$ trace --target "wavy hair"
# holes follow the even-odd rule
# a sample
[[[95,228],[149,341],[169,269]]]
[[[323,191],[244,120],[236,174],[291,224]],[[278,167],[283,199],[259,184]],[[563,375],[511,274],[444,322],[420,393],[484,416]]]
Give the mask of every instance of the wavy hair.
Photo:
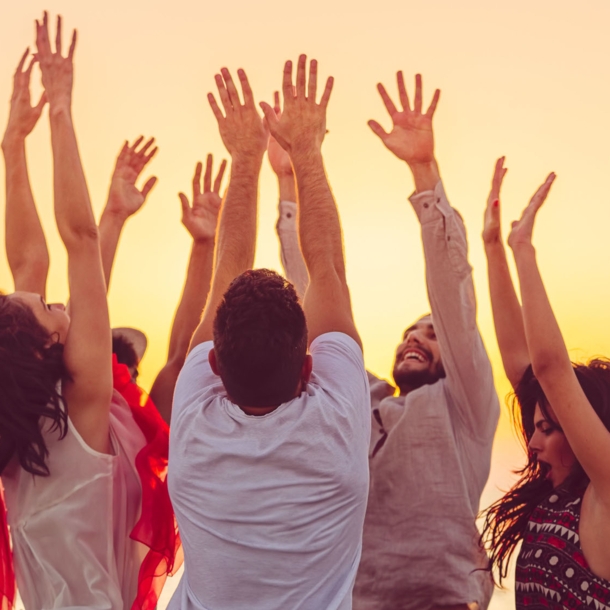
[[[510,559],[524,535],[531,515],[535,508],[549,496],[553,488],[551,481],[547,478],[548,468],[537,461],[535,454],[529,451],[528,446],[534,432],[534,413],[537,404],[544,417],[553,428],[563,433],[559,423],[550,416],[548,401],[530,366],[526,371],[514,392],[511,413],[513,425],[516,429],[528,457],[526,465],[515,472],[519,477],[517,483],[501,498],[483,512],[484,522],[481,540],[488,549],[490,560],[489,570],[495,570],[497,574],[497,583],[500,587],[508,572]],[[598,357],[587,364],[573,364],[574,372],[588,400],[606,428],[610,431],[610,360]],[[575,494],[581,494],[589,483],[589,478],[577,460],[561,487]]]
[[[50,474],[46,461],[48,451],[42,432],[43,428],[58,431],[61,439],[67,434],[67,411],[65,402],[58,389],[58,381],[68,376],[63,359],[63,346],[38,321],[29,307],[17,299],[0,294],[0,475],[14,457],[22,468],[33,475],[46,476]]]

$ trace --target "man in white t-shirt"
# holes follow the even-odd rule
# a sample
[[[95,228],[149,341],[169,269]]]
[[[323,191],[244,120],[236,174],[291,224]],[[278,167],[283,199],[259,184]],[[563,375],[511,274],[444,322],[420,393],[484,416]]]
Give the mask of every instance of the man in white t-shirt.
[[[326,130],[325,113],[333,82],[329,79],[319,105],[316,101],[317,63],[312,60],[306,93],[306,57],[299,57],[296,86],[293,94],[291,61],[284,69],[285,110],[280,120],[264,103],[265,123],[258,116],[246,75],[238,70],[244,104],[226,68],[216,78],[224,115],[211,94],[209,98],[224,143],[232,157],[231,178],[219,225],[215,270],[208,302],[176,386],[171,424],[169,486],[185,552],[184,576],[168,608],[173,609],[348,610],[361,553],[362,533],[368,489],[368,447],[370,436],[370,398],[360,339],[354,324],[345,273],[339,217],[324,171],[321,146]],[[269,130],[291,155],[298,185],[301,245],[311,281],[302,308],[292,284],[270,270],[251,270],[254,256],[258,178]]]

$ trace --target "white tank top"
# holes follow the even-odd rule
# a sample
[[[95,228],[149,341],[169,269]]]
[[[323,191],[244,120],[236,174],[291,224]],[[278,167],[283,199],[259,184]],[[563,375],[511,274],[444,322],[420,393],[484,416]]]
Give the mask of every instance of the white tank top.
[[[12,540],[17,587],[26,610],[57,610],[62,608],[96,610],[128,610],[136,596],[138,571],[147,548],[129,538],[141,511],[141,485],[135,466],[135,456],[145,444],[145,438],[131,415],[130,408],[115,390],[110,411],[110,441],[113,455],[101,454],[88,447],[70,421],[67,435],[60,441],[58,431],[50,432],[48,424],[42,432],[49,452],[47,462],[51,476],[45,477],[34,476],[24,470],[14,460],[2,475],[9,528]]]

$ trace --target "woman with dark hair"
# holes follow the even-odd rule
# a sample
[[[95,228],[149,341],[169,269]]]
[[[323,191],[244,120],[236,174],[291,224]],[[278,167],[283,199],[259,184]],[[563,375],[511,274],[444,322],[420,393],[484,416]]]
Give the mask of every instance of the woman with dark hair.
[[[572,364],[538,270],[532,239],[534,220],[556,177],[551,173],[535,194],[519,220],[513,223],[508,242],[514,254],[520,285],[522,307],[519,302],[511,280],[500,232],[499,192],[506,170],[501,157],[497,162],[485,216],[484,240],[495,329],[506,374],[515,391],[513,418],[527,450],[528,462],[518,473],[520,478],[513,488],[486,511],[483,538],[489,548],[492,569],[497,571],[500,583],[507,574],[510,558],[521,541],[516,571],[516,608],[581,607],[600,608],[610,606],[610,360],[595,359],[586,364]]]
[[[61,55],[61,21],[58,17],[55,53],[50,47],[46,12],[42,23],[36,23],[36,60],[40,64],[45,95],[34,109],[28,100],[31,65],[24,71],[25,54],[17,71],[9,121],[3,144],[7,169],[7,249],[17,292],[0,296],[0,466],[6,511],[0,500],[0,609],[11,608],[15,597],[15,576],[25,609],[55,608],[154,608],[165,572],[171,570],[177,541],[169,497],[159,495],[162,464],[152,450],[156,426],[144,404],[135,410],[114,390],[110,327],[98,233],[79,156],[71,115],[74,35],[67,58]],[[69,314],[63,305],[47,305],[44,296],[48,255],[34,205],[25,165],[24,138],[33,128],[48,99],[54,167],[54,205],[57,227],[68,254]],[[6,517],[13,548],[9,545]]]

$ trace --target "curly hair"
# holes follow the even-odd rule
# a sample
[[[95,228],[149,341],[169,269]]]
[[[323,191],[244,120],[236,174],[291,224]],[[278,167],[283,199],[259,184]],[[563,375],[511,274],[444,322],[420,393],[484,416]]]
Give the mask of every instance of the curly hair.
[[[214,345],[220,376],[229,395],[235,403],[250,406],[275,406],[291,400],[298,384],[307,349],[307,328],[304,313],[293,285],[275,272],[265,269],[246,271],[232,282],[219,305],[214,321]]]
[[[47,477],[50,473],[46,461],[48,451],[42,432],[43,427],[58,431],[62,439],[67,432],[67,411],[65,402],[58,390],[58,381],[68,376],[63,359],[63,345],[56,341],[38,321],[29,307],[17,299],[0,294],[0,475],[12,459],[16,458],[23,469],[35,475]]]
[[[511,412],[513,424],[528,456],[527,464],[516,472],[520,478],[511,490],[482,513],[485,519],[481,539],[489,549],[490,570],[496,569],[498,585],[507,576],[510,558],[524,535],[533,510],[550,495],[554,486],[547,477],[548,469],[545,465],[538,462],[535,455],[527,447],[535,431],[534,416],[536,405],[540,407],[542,414],[555,430],[564,433],[558,422],[550,417],[548,401],[530,365],[514,392]],[[572,364],[575,374],[588,400],[606,428],[610,431],[610,360],[597,358],[586,364]],[[589,483],[589,477],[577,461],[561,487],[575,494],[581,494]]]

